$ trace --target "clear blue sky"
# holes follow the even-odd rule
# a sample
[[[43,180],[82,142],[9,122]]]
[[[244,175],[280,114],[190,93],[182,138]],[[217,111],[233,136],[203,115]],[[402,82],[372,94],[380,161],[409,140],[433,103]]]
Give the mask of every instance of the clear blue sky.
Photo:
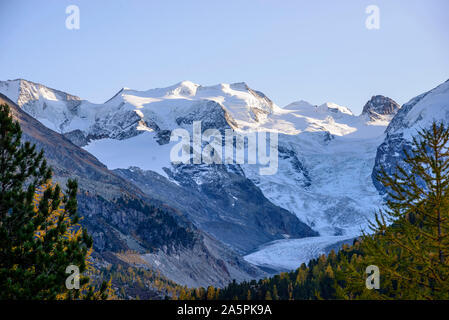
[[[23,78],[74,94],[94,102],[105,102],[123,86],[140,90],[171,85],[186,79],[204,85],[245,81],[250,87],[263,92],[281,106],[301,98],[315,104],[330,101],[350,107],[355,113],[359,113],[364,104],[372,95],[381,94],[389,96],[402,104],[411,98],[449,79],[449,0],[357,0],[325,1],[249,0],[131,1],[0,0],[0,80]],[[380,30],[368,30],[365,26],[365,8],[372,3],[380,8]],[[75,3],[80,9],[80,30],[67,30],[65,7]]]

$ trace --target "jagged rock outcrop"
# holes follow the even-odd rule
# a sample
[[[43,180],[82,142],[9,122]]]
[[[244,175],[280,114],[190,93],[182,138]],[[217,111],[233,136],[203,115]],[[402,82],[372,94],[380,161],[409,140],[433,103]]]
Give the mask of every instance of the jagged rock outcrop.
[[[365,105],[363,108],[362,115],[366,115],[371,121],[380,120],[386,118],[384,117],[389,115],[390,119],[397,113],[400,108],[400,105],[396,103],[393,99],[380,95],[376,95],[371,98]]]

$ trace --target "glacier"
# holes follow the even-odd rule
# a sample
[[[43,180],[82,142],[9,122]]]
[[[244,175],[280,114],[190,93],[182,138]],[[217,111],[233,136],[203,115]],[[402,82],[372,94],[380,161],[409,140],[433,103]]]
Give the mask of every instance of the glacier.
[[[331,249],[335,249],[334,244],[344,244],[342,243],[352,244],[353,237],[343,236],[322,236],[318,237],[311,237],[300,239],[292,239],[278,240],[265,245],[258,250],[244,257],[245,260],[261,267],[282,271],[289,271],[297,269],[303,263],[307,264],[312,259],[319,257],[320,255],[329,253]]]
[[[183,184],[177,177],[190,174],[191,170],[174,167],[168,156],[173,145],[169,138],[172,130],[182,128],[191,131],[193,121],[202,121],[203,129],[214,128],[219,130],[232,129],[238,132],[276,132],[279,136],[279,167],[276,175],[259,175],[259,165],[241,164],[233,171],[254,183],[273,204],[285,209],[319,233],[318,237],[299,239],[286,239],[263,245],[258,251],[245,256],[247,261],[280,269],[291,268],[321,252],[329,245],[358,236],[382,204],[382,199],[371,178],[378,147],[386,137],[385,130],[400,106],[387,101],[392,110],[383,108],[386,98],[373,98],[360,115],[354,115],[349,108],[330,102],[316,105],[303,101],[294,102],[284,107],[279,107],[261,92],[252,89],[245,83],[221,84],[210,86],[202,86],[189,81],[184,81],[169,87],[140,91],[124,88],[103,104],[95,104],[75,96],[28,81],[19,79],[8,81],[0,81],[0,92],[11,98],[24,110],[51,129],[57,131],[95,156],[110,169],[123,169],[134,167],[158,173],[176,184]],[[205,166],[191,180],[199,186],[215,172],[211,167]],[[232,170],[228,167],[222,170]]]

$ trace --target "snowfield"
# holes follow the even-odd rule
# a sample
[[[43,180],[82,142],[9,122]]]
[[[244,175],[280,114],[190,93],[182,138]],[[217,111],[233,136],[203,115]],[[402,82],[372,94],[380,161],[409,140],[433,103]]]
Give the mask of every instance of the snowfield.
[[[139,167],[140,169],[153,171],[163,176],[167,177],[166,173],[163,168],[171,168],[170,156],[170,151],[174,143],[167,144],[162,146],[158,145],[154,138],[155,132],[145,132],[141,134],[126,140],[109,139],[109,138],[91,141],[84,149],[95,156],[103,163],[107,164],[109,169],[127,168],[131,166]],[[129,160],[131,154],[133,158],[132,164]],[[158,152],[153,151],[158,150]]]

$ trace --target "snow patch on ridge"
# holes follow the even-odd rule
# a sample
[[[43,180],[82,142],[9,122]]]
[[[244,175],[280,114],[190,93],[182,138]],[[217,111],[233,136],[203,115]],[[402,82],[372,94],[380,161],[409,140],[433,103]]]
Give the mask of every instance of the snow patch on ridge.
[[[144,132],[144,133],[126,140],[106,139],[95,140],[89,143],[84,149],[98,158],[102,163],[106,163],[110,170],[135,166],[145,170],[150,170],[158,173],[168,178],[166,173],[162,168],[170,168],[171,164],[169,156],[173,144],[168,144],[160,146],[156,141],[154,132]],[[130,155],[132,155],[132,161],[130,161]]]

